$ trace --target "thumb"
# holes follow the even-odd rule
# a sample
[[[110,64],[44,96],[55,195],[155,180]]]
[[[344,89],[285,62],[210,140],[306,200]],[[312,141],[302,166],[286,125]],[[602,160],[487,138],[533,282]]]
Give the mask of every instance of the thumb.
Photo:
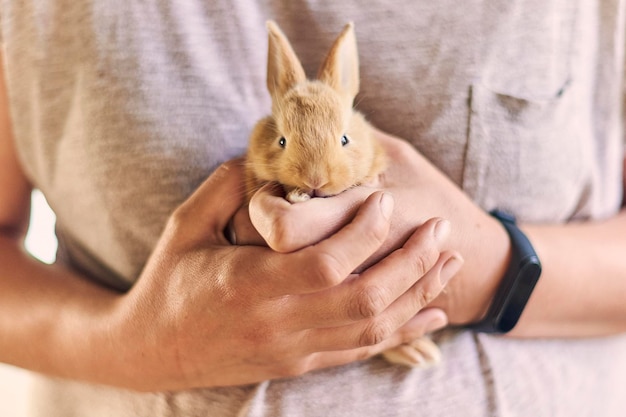
[[[261,188],[250,201],[249,214],[251,222],[270,248],[281,253],[288,253],[316,243],[331,236],[353,219],[358,209],[368,197],[377,190],[365,187],[355,187],[329,198],[314,198],[303,203],[292,204],[285,199],[283,195],[282,187],[277,187],[270,183]]]
[[[206,241],[207,239],[215,243],[228,244],[223,232],[228,223],[238,209],[243,205],[245,192],[244,181],[244,161],[241,157],[224,163],[215,170],[182,205],[178,207],[173,216],[180,232],[186,233],[188,238],[197,238]]]

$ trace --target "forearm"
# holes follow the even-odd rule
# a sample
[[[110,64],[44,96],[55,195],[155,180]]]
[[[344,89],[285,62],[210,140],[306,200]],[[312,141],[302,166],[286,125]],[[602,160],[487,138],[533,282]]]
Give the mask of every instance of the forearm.
[[[113,311],[118,295],[104,288],[97,286],[59,266],[42,264],[26,254],[17,239],[0,233],[0,335],[0,361],[51,375],[97,382],[114,382],[113,358],[111,334]]]
[[[31,185],[21,167],[13,141],[4,81],[2,59],[0,55],[0,361],[47,374],[81,380],[119,384],[124,382],[123,370],[127,368],[119,358],[118,347],[114,345],[113,329],[118,329],[123,318],[115,307],[121,296],[95,284],[60,266],[42,264],[25,253],[22,242],[27,229],[30,204]]]
[[[578,223],[554,226],[526,225],[521,226],[532,242],[542,262],[543,270],[542,275],[516,328],[511,332],[511,336],[528,337],[575,337],[608,335],[626,331],[626,210],[622,210],[618,215],[606,221]]]

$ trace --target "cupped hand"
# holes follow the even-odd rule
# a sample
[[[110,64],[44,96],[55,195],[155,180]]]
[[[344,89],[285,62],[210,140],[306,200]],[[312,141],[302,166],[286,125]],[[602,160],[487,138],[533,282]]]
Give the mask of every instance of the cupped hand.
[[[391,252],[399,248],[429,219],[438,217],[447,219],[451,222],[453,231],[446,249],[456,251],[457,256],[464,259],[464,264],[458,275],[448,286],[446,291],[431,305],[444,308],[452,324],[463,324],[478,320],[483,315],[491,300],[507,263],[510,245],[505,231],[494,219],[476,205],[452,182],[407,142],[378,131],[375,133],[384,146],[389,158],[388,168],[380,177],[377,183],[353,188],[331,198],[316,198],[305,203],[291,204],[284,199],[279,188],[269,185],[261,189],[251,200],[248,213],[239,212],[235,218],[238,242],[268,245],[278,251],[287,253],[314,243],[331,235],[352,219],[361,203],[373,193],[382,190],[393,195],[396,203],[387,240],[357,269],[362,270],[374,264]],[[248,214],[254,226],[245,226]]]
[[[230,219],[243,203],[241,161],[233,161],[220,167],[171,217],[159,242],[135,286],[119,303],[119,338],[125,341],[120,356],[128,365],[129,387],[142,390],[174,390],[187,388],[246,384],[274,378],[294,376],[316,369],[343,364],[370,357],[387,349],[410,341],[446,324],[446,314],[435,308],[421,310],[438,295],[459,266],[445,250],[449,233],[448,223],[439,219],[430,220],[408,237],[401,247],[358,275],[351,272],[375,253],[387,238],[394,201],[388,193],[373,192],[353,208],[351,218],[314,244],[284,254],[267,247],[232,245],[222,233]]]

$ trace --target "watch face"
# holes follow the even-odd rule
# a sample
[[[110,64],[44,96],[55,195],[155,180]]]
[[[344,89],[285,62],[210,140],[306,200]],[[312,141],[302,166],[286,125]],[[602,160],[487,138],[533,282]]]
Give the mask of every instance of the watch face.
[[[504,302],[498,318],[496,321],[497,331],[505,333],[513,329],[517,323],[532,293],[541,273],[541,267],[537,255],[532,255],[522,260],[519,270],[508,293],[507,298]]]

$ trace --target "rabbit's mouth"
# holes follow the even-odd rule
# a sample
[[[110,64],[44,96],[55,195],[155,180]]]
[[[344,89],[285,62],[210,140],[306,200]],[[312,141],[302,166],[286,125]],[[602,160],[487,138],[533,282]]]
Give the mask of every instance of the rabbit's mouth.
[[[326,190],[320,189],[310,190],[309,195],[312,197],[330,197],[336,195],[336,193],[332,193]]]
[[[326,190],[322,189],[312,189],[300,188],[296,187],[288,191],[287,189],[286,199],[292,203],[308,201],[312,198],[318,197],[322,198],[326,197],[330,197],[335,195],[338,193],[332,193]]]

